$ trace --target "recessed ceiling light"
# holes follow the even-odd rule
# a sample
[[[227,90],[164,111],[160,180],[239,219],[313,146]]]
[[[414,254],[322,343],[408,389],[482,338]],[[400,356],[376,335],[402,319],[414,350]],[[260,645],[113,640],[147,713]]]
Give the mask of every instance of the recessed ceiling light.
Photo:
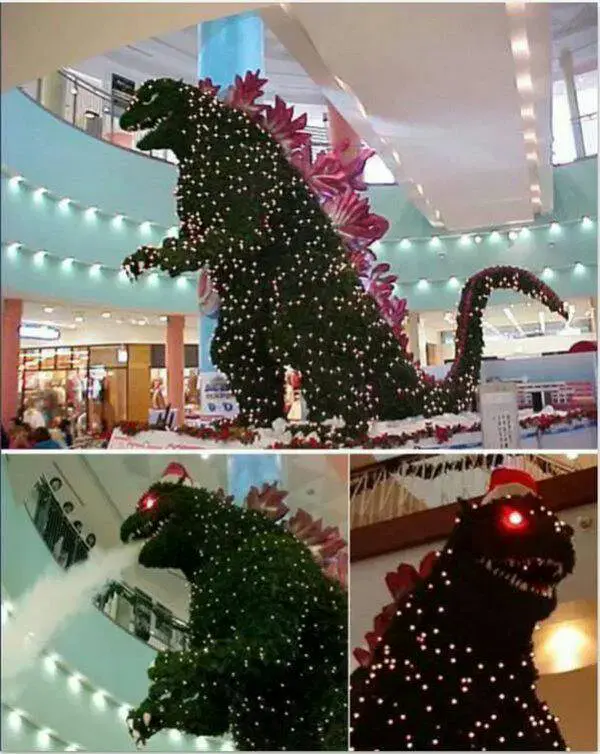
[[[74,321],[77,323],[81,323],[84,322],[84,317],[80,315],[78,315],[74,317]]]
[[[514,56],[518,58],[525,58],[529,57],[530,53],[527,37],[524,33],[513,37],[511,41],[511,45],[512,51]]]
[[[45,306],[43,310],[45,313],[50,314],[54,312],[54,308],[49,306]]]
[[[103,312],[102,312],[101,316],[104,318],[109,318],[111,317],[111,313],[107,311]]]
[[[165,315],[161,315],[159,318],[160,321],[163,322],[167,322],[168,317]]]
[[[524,137],[525,141],[533,143],[537,143],[537,138],[536,134],[534,130],[529,129],[524,132]]]

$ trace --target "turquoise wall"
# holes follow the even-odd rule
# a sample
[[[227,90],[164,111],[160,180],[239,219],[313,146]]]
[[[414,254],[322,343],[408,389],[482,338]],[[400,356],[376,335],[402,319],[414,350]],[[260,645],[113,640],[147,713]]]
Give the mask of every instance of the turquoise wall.
[[[147,691],[147,669],[154,659],[155,653],[148,645],[132,636],[91,605],[88,609],[70,620],[67,628],[57,636],[49,650],[58,653],[70,670],[80,672],[97,689],[103,689],[120,702],[135,705],[142,701]],[[3,702],[26,712],[38,726],[52,728],[63,741],[75,742],[92,751],[136,751],[124,723],[119,719],[118,710],[113,704],[107,704],[102,708],[95,705],[92,692],[82,689],[76,694],[69,688],[68,676],[58,668],[53,675],[48,672],[42,660],[23,676],[24,688],[18,699],[3,697]],[[1,559],[3,588],[12,600],[16,601],[31,588],[41,575],[48,573],[59,577],[62,573],[35,529],[25,508],[15,500],[8,476],[6,456],[2,456]],[[17,733],[3,724],[1,749],[13,751],[32,751],[31,745],[37,734],[26,726]],[[185,751],[197,747],[192,739],[174,740],[165,732],[151,740],[148,745],[150,751]]]
[[[0,198],[3,205],[1,228],[4,294],[62,299],[76,303],[173,313],[197,313],[195,288],[161,276],[131,284],[118,278],[119,262],[142,243],[158,243],[175,220],[173,192],[177,176],[174,166],[101,142],[57,119],[17,90],[2,95],[2,135],[3,167],[13,174],[22,174],[28,182],[15,186],[3,175]],[[410,308],[424,310],[454,307],[461,287],[456,284],[484,267],[496,264],[516,264],[540,274],[549,265],[555,274],[545,279],[565,298],[596,295],[596,222],[585,228],[579,221],[584,214],[596,218],[597,196],[596,157],[554,169],[555,209],[553,218],[542,218],[538,225],[557,219],[561,224],[559,233],[534,224],[528,237],[520,236],[513,242],[504,232],[497,240],[489,234],[494,229],[482,229],[482,243],[462,244],[459,237],[442,240],[436,249],[431,242],[432,228],[399,186],[373,186],[369,192],[374,210],[388,218],[391,226],[386,238],[375,247],[379,259],[389,263],[401,282],[397,292],[408,299]],[[88,265],[100,262],[107,267],[94,275],[88,267],[76,264],[65,270],[59,260],[71,257]],[[43,264],[34,264],[34,252],[42,248],[50,254]],[[495,294],[495,302],[516,300],[514,294]],[[65,208],[58,204],[61,197],[68,197],[77,203]],[[21,241],[25,248],[17,252],[5,244]],[[45,186],[51,194],[37,197],[35,187]],[[121,213],[134,221],[115,222],[114,213]],[[100,210],[94,217],[84,212],[90,205]],[[401,240],[413,238],[409,247]]]

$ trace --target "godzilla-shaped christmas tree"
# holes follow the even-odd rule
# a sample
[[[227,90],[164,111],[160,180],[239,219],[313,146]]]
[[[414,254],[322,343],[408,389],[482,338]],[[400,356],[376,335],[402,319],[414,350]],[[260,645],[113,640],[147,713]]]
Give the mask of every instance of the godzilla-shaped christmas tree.
[[[345,544],[337,527],[324,528],[302,509],[287,519],[288,509],[282,501],[287,494],[270,485],[251,489],[242,508],[223,493],[195,487],[181,464],[171,463],[160,480],[142,496],[134,513],[125,520],[120,531],[123,542],[145,540],[138,559],[144,567],[180,569],[191,585],[188,646],[183,652],[161,651],[147,674],[152,682],[146,699],[128,715],[128,724],[134,740],[140,745],[161,729],[172,728],[194,736],[232,735],[236,747],[243,750],[338,750],[347,748],[347,617]]]
[[[501,468],[493,471],[489,491],[479,504],[463,503],[455,527],[444,549],[425,558],[419,572],[405,564],[385,578],[395,600],[376,617],[373,631],[366,635],[369,648],[354,651],[361,667],[352,674],[350,743],[355,750],[437,750],[472,751],[522,750],[549,751],[566,749],[556,718],[536,694],[537,671],[534,664],[532,635],[537,622],[549,616],[556,606],[556,585],[574,569],[573,530],[558,519],[539,498],[536,483],[526,472]]]
[[[173,276],[203,270],[221,300],[219,319],[211,347],[212,362],[228,377],[245,421],[261,426],[284,417],[283,387],[286,367],[302,372],[302,389],[311,422],[340,417],[354,427],[374,418],[391,419],[471,409],[479,377],[483,347],[482,314],[492,289],[505,288],[521,291],[566,317],[566,308],[553,291],[533,275],[514,266],[485,269],[466,282],[458,308],[455,361],[447,377],[439,383],[426,377],[408,354],[402,326],[406,303],[393,295],[395,276],[389,274],[389,264],[378,263],[370,245],[386,233],[388,222],[370,211],[361,177],[364,164],[373,150],[364,150],[348,165],[336,151],[320,154],[313,162],[305,115],[297,118],[278,96],[273,105],[258,104],[266,81],[251,72],[237,79],[222,100],[209,79],[195,87],[169,79],[146,81],[120,122],[125,131],[147,130],[137,146],[142,150],[169,149],[178,157],[180,174],[176,196],[180,225],[178,238],[166,238],[160,248],[143,246],[124,261],[124,269],[134,278],[155,267]]]

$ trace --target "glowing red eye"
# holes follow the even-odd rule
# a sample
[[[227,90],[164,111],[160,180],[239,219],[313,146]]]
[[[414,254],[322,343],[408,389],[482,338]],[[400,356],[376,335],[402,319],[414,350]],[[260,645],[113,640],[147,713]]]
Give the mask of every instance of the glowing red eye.
[[[145,510],[146,509],[150,509],[155,505],[156,501],[153,497],[149,497],[145,500],[144,505]]]
[[[521,530],[527,527],[527,522],[525,517],[519,510],[508,508],[504,510],[502,518],[502,523],[505,528],[512,530]]]
[[[152,509],[157,503],[157,499],[153,495],[144,495],[141,499],[138,504],[138,510],[143,511]]]

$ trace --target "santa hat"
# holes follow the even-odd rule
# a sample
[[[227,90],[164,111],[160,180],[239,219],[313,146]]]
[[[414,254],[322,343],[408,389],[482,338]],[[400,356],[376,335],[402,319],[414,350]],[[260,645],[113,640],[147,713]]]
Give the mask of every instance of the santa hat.
[[[497,499],[509,496],[509,495],[522,496],[531,495],[539,497],[537,481],[529,474],[519,469],[503,467],[498,467],[493,470],[490,479],[487,492],[482,499],[481,503],[485,504]]]
[[[160,479],[160,483],[171,484],[181,484],[187,486],[194,486],[193,480],[192,480],[184,466],[176,462],[172,462],[167,466]]]

